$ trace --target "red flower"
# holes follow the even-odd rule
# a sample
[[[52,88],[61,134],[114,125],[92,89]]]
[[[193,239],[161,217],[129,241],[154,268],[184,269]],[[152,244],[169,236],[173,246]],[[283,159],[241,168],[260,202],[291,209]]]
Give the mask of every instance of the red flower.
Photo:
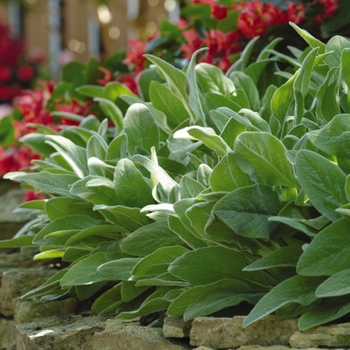
[[[12,73],[11,69],[5,66],[0,66],[0,82],[5,82],[9,81],[12,77]]]
[[[18,73],[17,73],[20,80],[25,81],[30,81],[34,76],[34,70],[31,66],[27,65],[24,65],[18,68]]]
[[[32,190],[26,190],[24,197],[24,201],[26,202],[34,200],[46,199],[46,195],[42,193],[38,193]]]
[[[99,69],[104,75],[104,77],[100,79],[96,79],[97,82],[101,85],[105,86],[106,84],[112,80],[113,74],[107,69],[103,67],[98,67],[98,71]]]
[[[193,53],[199,49],[203,46],[204,46],[205,42],[198,34],[194,28],[190,28],[192,29],[186,30],[183,32],[183,36],[186,40],[186,44],[182,44],[179,50],[183,53],[183,57],[190,59],[192,57]]]
[[[212,9],[211,15],[216,19],[219,21],[225,19],[227,16],[228,12],[228,8],[225,6],[218,5],[214,5],[214,7]]]
[[[330,17],[331,16],[337,11],[338,7],[338,0],[318,0],[319,3],[324,6],[325,14],[326,17]]]
[[[138,72],[142,71],[145,67],[146,58],[143,56],[145,53],[146,43],[144,43],[136,39],[129,39],[129,49],[126,54],[126,58],[123,61],[124,64],[133,66],[135,71]]]
[[[288,2],[288,5],[286,14],[287,18],[287,22],[291,21],[298,25],[299,24],[304,20],[306,15],[305,11],[305,7],[304,4],[300,3],[296,4],[291,2]]]

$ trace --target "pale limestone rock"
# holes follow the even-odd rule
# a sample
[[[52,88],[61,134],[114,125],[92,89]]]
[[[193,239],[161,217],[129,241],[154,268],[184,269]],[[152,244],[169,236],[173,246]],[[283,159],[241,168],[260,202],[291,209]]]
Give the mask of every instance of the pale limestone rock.
[[[29,323],[39,317],[44,317],[64,315],[71,314],[75,312],[79,304],[78,300],[75,298],[69,298],[65,299],[52,301],[26,301],[18,299],[15,299],[14,306],[14,319],[17,324],[25,323]]]
[[[0,349],[8,350],[13,349],[16,343],[16,325],[14,321],[5,319],[0,319]]]
[[[12,269],[5,271],[2,275],[2,283],[0,291],[0,313],[6,316],[13,316],[14,312],[13,305],[13,299],[23,295],[27,292],[43,284],[49,277],[53,275],[56,271],[52,269],[39,269],[31,268],[29,269],[20,268],[16,269]]]
[[[106,318],[94,316],[84,317],[77,315],[70,316],[50,317],[40,318],[31,323],[17,325],[16,350],[75,350],[93,350],[93,337],[96,332],[100,332],[105,328]]]
[[[201,347],[194,348],[193,350],[214,350],[214,349],[203,346],[199,346]]]
[[[215,349],[222,349],[237,348],[244,345],[259,345],[263,346],[282,345],[288,345],[289,338],[297,329],[297,320],[278,320],[272,317],[268,317],[244,328],[242,325],[245,316],[236,316],[231,318],[197,317],[192,323],[192,327],[190,333],[190,344],[194,346],[206,346]]]
[[[163,331],[163,335],[167,338],[182,338],[189,337],[189,333],[191,328],[191,322],[187,322],[180,318],[169,316],[164,319]]]
[[[338,324],[325,326],[315,327],[309,330],[303,331],[304,332],[297,331],[291,336],[290,341],[290,345],[298,348],[317,347],[321,346],[328,347],[350,347],[350,323],[344,323],[342,324]]]
[[[238,350],[296,350],[294,349],[289,348],[291,347],[285,346],[280,345],[268,346],[252,345],[248,345],[246,346],[242,346],[237,349]]]
[[[12,213],[19,205],[23,203],[24,199],[24,189],[12,189],[0,195],[0,223],[8,222],[15,223],[22,223],[29,220],[28,214],[18,213]]]
[[[162,333],[163,329],[132,325],[127,325],[123,328],[108,332],[104,332],[101,334],[96,334],[94,338],[94,345],[93,350],[130,350],[134,349],[151,350],[187,350],[192,348],[185,343],[173,340],[171,341],[165,338]]]

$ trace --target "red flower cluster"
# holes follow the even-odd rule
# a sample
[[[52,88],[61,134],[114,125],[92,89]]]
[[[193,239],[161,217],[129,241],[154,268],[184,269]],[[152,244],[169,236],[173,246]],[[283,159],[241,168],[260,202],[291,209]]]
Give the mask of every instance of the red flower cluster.
[[[14,106],[22,113],[22,119],[12,121],[15,131],[14,140],[19,140],[21,136],[28,134],[35,131],[35,127],[28,125],[28,123],[45,125],[55,130],[59,130],[62,125],[70,125],[78,123],[66,118],[55,119],[47,107],[48,102],[52,95],[54,88],[54,82],[41,82],[41,86],[32,90],[22,90],[19,96],[14,99]],[[33,159],[38,159],[41,157],[34,153],[31,149],[17,141],[5,149],[0,146],[0,176],[12,171],[17,171],[23,168],[29,167]],[[59,111],[63,111],[85,116],[89,113],[91,102],[81,102],[74,100],[69,102],[60,100],[55,100],[54,105],[55,109]],[[26,195],[25,199],[28,200],[43,198],[43,194],[37,194],[30,190]]]
[[[23,41],[11,38],[8,27],[0,23],[0,53],[1,51],[0,60],[0,103],[10,103],[13,98],[19,94],[22,88],[29,88],[31,82],[35,76],[36,72],[35,66],[40,62],[36,59],[29,59],[25,57],[25,47]]]
[[[230,55],[241,51],[243,45],[251,38],[264,35],[269,28],[284,23],[293,22],[299,25],[305,19],[307,7],[317,3],[323,7],[323,11],[316,20],[333,15],[338,7],[338,0],[311,0],[310,3],[298,3],[288,2],[287,9],[283,11],[271,3],[265,4],[259,0],[255,0],[247,2],[243,0],[236,0],[235,4],[230,6],[219,5],[215,0],[193,0],[192,5],[206,5],[211,7],[211,18],[215,18],[219,22],[225,19],[231,11],[238,12],[237,29],[225,34],[219,30],[209,29],[204,38],[199,35],[196,30],[189,25],[186,27],[182,20],[181,27],[184,28],[183,35],[186,42],[180,47],[184,57],[189,59],[193,53],[200,48],[206,46],[208,50],[205,56],[201,61],[216,64],[224,71],[232,64],[229,60]]]

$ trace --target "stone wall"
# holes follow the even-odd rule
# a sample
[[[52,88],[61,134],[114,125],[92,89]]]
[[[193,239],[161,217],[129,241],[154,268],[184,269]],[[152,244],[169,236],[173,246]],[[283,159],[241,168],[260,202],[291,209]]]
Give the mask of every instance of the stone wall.
[[[279,320],[273,317],[269,317],[245,328],[241,327],[245,316],[229,318],[200,317],[191,322],[185,322],[180,318],[166,317],[162,328],[156,328],[141,326],[138,320],[128,321],[117,320],[113,315],[107,316],[93,315],[75,298],[46,302],[21,300],[21,295],[41,284],[56,271],[54,262],[42,264],[33,260],[33,252],[4,250],[0,254],[0,350],[134,350],[176,350],[195,349],[199,350],[222,349],[257,350],[314,349],[321,348],[344,349],[350,348],[350,323],[329,325],[325,327],[316,327],[306,332],[300,332],[297,328],[297,320]],[[0,238],[3,229],[0,222]],[[11,216],[6,214],[7,223]]]

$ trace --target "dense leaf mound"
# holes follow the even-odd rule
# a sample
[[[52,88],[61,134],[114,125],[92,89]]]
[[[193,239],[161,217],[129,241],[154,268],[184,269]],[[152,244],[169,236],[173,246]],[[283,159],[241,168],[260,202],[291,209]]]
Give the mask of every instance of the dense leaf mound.
[[[225,74],[217,67],[204,63],[196,64],[196,53],[184,72],[157,57],[148,55],[154,73],[143,77],[140,98],[118,83],[109,83],[105,87],[90,85],[79,86],[76,93],[93,99],[101,113],[82,119],[79,126],[66,126],[61,132],[39,133],[24,136],[23,141],[46,156],[41,160],[36,160],[30,172],[9,173],[6,177],[48,194],[48,198],[23,204],[21,209],[33,211],[37,215],[25,234],[18,234],[12,241],[3,241],[0,246],[37,246],[39,251],[35,259],[60,258],[68,264],[42,286],[26,294],[23,298],[58,299],[74,294],[81,300],[93,299],[92,312],[104,314],[115,313],[118,318],[128,319],[164,311],[171,315],[190,320],[198,316],[224,314],[229,315],[249,313],[244,324],[250,324],[271,313],[284,317],[299,317],[299,329],[305,329],[337,319],[350,313],[350,258],[349,184],[350,162],[350,41],[335,35],[326,45],[294,25],[295,29],[310,46],[304,52],[290,46],[290,56],[274,51],[278,38],[264,48],[254,63],[249,60],[256,38],[251,41],[238,60]]]

